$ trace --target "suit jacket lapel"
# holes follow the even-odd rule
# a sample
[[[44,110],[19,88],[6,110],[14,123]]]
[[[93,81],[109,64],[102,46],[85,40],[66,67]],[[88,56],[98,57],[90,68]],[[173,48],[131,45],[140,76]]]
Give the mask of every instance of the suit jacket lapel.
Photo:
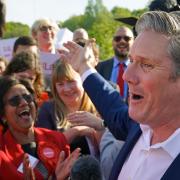
[[[106,68],[104,72],[106,73],[104,75],[105,79],[110,80],[112,72],[113,66],[113,59],[114,58],[110,59],[110,61],[106,63],[108,64],[104,67]]]
[[[131,132],[133,132],[129,134],[124,145],[120,151],[112,168],[111,173],[109,179],[110,180],[117,180],[118,177],[124,163],[129,154],[139,138],[142,132],[139,126],[137,124],[136,129],[132,129]]]
[[[180,180],[180,154],[179,154],[169,167],[166,171],[162,178],[160,179],[163,180],[173,180],[171,179],[176,180]]]

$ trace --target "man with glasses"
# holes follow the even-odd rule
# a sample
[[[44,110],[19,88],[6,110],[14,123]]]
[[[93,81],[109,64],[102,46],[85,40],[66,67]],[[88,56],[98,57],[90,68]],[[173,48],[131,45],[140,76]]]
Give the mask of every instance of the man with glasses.
[[[32,37],[36,40],[40,55],[40,59],[45,62],[45,66],[43,62],[43,68],[45,71],[43,72],[46,72],[48,68],[54,63],[54,59],[57,59],[59,56],[59,54],[55,46],[56,36],[59,29],[59,28],[56,22],[55,22],[50,19],[39,19],[35,21],[31,28],[31,33]],[[50,94],[50,91],[51,77],[49,73],[45,73],[44,78],[45,76],[45,88]],[[47,65],[46,61],[48,60],[49,61],[48,65]],[[47,69],[46,66],[48,66],[48,67]]]
[[[56,23],[49,19],[40,19],[36,21],[35,21],[33,25],[32,24],[31,33],[33,38],[37,41],[38,47],[41,52],[46,52],[55,54],[56,53],[55,46],[55,39],[57,32],[59,29],[58,25]]]
[[[123,98],[126,100],[128,95],[127,92],[128,88],[126,83],[122,80],[122,75],[127,66],[129,62],[128,56],[130,47],[132,46],[134,40],[134,36],[132,31],[128,27],[124,27],[125,26],[118,28],[118,29],[115,34],[112,41],[112,44],[114,52],[114,57],[111,58],[105,61],[99,63],[96,68],[99,73],[106,79],[118,84],[120,88],[120,92]]]

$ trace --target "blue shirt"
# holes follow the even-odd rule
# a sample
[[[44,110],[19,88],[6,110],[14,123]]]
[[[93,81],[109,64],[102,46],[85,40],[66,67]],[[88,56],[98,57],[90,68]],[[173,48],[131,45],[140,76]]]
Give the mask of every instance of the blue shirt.
[[[124,63],[124,72],[127,67],[129,63],[129,59],[127,59],[124,61],[120,62],[116,56],[114,58],[112,73],[110,78],[110,82],[111,80],[112,82],[117,83],[117,79],[119,70],[119,63]],[[123,98],[126,99],[127,99],[128,93],[128,86],[127,82],[124,81],[124,90],[122,91],[124,91],[123,95],[124,93]]]

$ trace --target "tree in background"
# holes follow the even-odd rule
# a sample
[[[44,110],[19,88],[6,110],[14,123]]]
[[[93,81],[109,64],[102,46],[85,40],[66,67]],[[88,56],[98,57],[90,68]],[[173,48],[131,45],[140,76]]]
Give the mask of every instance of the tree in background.
[[[59,23],[61,24],[60,27],[66,27],[70,30],[73,31],[78,28],[81,27],[85,28],[83,27],[84,21],[84,15],[80,15],[78,16],[72,16],[67,20],[63,22]]]
[[[112,52],[111,44],[112,40],[112,33],[114,28],[116,23],[113,19],[112,13],[108,11],[106,7],[103,5],[102,0],[97,0],[93,3],[91,3],[91,0],[89,0],[87,7],[85,11],[85,23],[86,23],[84,28],[88,31],[90,37],[95,37],[100,51],[100,59],[104,59],[108,56],[111,56]],[[91,20],[88,22],[89,18]]]
[[[29,26],[21,23],[9,22],[7,23],[6,24],[6,30],[4,34],[3,38],[10,38],[22,36],[29,35],[30,30]]]

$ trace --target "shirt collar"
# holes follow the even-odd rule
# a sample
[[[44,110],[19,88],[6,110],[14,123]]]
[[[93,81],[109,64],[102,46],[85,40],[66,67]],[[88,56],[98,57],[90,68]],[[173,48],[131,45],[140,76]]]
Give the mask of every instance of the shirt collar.
[[[155,148],[163,148],[171,157],[175,159],[175,157],[179,154],[180,144],[180,128],[179,128],[166,140],[160,143],[155,144],[151,146],[150,145],[150,141],[152,136],[153,130],[147,125],[142,125],[141,123],[140,127],[142,131],[142,135],[146,144],[146,147],[157,149]]]
[[[124,63],[126,66],[127,67],[130,61],[129,59],[125,59],[124,61],[120,62],[116,56],[114,56],[114,60],[113,67],[115,67],[119,65],[119,63]]]

